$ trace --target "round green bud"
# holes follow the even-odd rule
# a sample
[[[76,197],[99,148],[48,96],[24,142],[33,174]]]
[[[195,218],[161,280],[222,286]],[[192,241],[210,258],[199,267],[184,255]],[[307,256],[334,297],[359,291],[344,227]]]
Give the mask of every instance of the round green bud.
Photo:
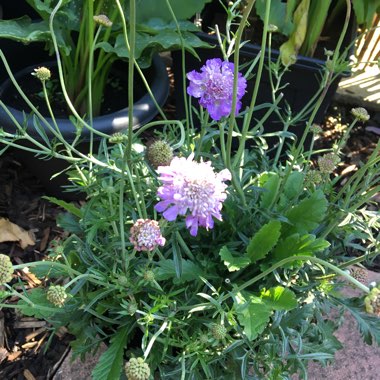
[[[118,132],[117,132],[113,134],[109,137],[109,142],[115,144],[119,144],[125,142],[127,140],[127,136],[125,134]]]
[[[149,282],[153,282],[155,279],[155,275],[153,271],[151,270],[147,270],[143,273],[143,277],[145,281]]]
[[[312,124],[310,128],[310,132],[311,132],[315,135],[316,135],[320,134],[323,130],[321,126],[317,124],[313,123],[315,124]]]
[[[132,358],[126,363],[125,368],[125,372],[128,380],[148,380],[150,376],[150,370],[149,365],[145,362],[143,358],[139,357],[137,358]]]
[[[160,166],[169,166],[173,158],[173,153],[172,149],[168,143],[164,141],[160,140],[156,140],[148,145],[146,151],[146,156],[147,160],[151,166],[155,169]]]
[[[0,285],[10,282],[12,280],[12,276],[14,271],[13,266],[9,257],[9,256],[2,254],[0,254]]]
[[[357,119],[360,121],[366,122],[367,121],[371,118],[370,117],[366,109],[362,107],[358,107],[356,108],[352,108],[351,111],[352,115]]]
[[[307,187],[311,185],[317,185],[321,183],[322,181],[322,177],[319,171],[315,170],[310,170],[306,173],[305,180],[305,186]]]
[[[213,337],[217,340],[221,340],[224,339],[227,333],[227,330],[225,326],[220,324],[213,324],[211,327],[211,333]]]
[[[48,290],[47,295],[47,300],[57,307],[63,307],[68,297],[68,295],[64,287],[59,285],[51,285]]]
[[[268,27],[268,32],[274,33],[278,31],[278,27],[277,26],[273,24],[269,24]]]
[[[34,69],[34,73],[31,74],[33,75],[41,81],[43,82],[49,80],[51,77],[51,72],[48,68],[44,67],[39,67]]]
[[[130,301],[127,307],[127,311],[129,315],[134,315],[138,309],[138,306],[136,302],[131,301],[131,303]]]
[[[365,296],[364,302],[366,310],[368,313],[378,315],[376,316],[380,317],[380,293],[379,284],[378,287],[374,287],[366,297]]]

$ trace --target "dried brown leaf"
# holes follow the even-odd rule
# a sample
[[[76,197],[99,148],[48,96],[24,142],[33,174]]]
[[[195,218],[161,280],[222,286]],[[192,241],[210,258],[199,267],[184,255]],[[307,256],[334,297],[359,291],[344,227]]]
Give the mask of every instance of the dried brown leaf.
[[[4,218],[0,218],[0,242],[17,241],[23,249],[30,245],[35,245],[35,238],[33,233],[29,231],[26,231],[17,225]]]

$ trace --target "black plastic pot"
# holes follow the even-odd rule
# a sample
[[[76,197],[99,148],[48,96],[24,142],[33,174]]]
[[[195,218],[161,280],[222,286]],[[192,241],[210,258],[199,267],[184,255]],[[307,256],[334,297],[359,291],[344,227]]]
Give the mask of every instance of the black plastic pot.
[[[67,162],[58,159],[42,160],[25,151],[20,151],[18,157],[27,168],[40,179],[48,194],[67,199],[74,199],[78,196],[70,192],[63,192],[62,186],[69,184],[65,175],[60,175],[52,179],[53,175],[62,171],[67,167]],[[155,56],[151,67],[145,70],[144,72],[157,103],[161,106],[164,104],[167,98],[169,89],[169,81],[165,64],[159,56]],[[135,92],[141,95],[135,97],[133,121],[133,128],[137,128],[149,122],[157,115],[158,111],[153,101],[143,85],[138,80],[138,74],[136,74],[135,88],[139,87],[140,91]],[[93,128],[103,133],[110,135],[117,132],[121,132],[127,129],[129,125],[128,120],[128,106],[114,112],[94,118],[93,123]],[[76,128],[69,119],[58,118],[57,123],[64,138],[70,142],[75,138]],[[0,127],[9,132],[15,132],[15,127],[13,122],[2,108],[0,110]],[[8,107],[13,116],[21,125],[25,125],[25,114],[30,112],[26,105],[22,110]],[[81,137],[81,143],[75,147],[83,152],[88,152],[88,142],[90,134],[88,130],[84,128]],[[0,99],[6,98],[8,91],[13,90],[13,86],[11,81],[7,78],[0,86]],[[21,80],[25,76],[29,76],[31,80],[35,80],[30,76],[36,66],[35,64],[18,72],[15,76],[17,80]],[[42,139],[33,126],[33,118],[28,118],[27,125],[28,133],[41,142]],[[127,63],[124,63],[122,73],[127,76]],[[51,132],[44,127],[48,138],[52,137]],[[125,89],[125,105],[127,105],[127,89]],[[49,121],[52,119],[45,118]]]

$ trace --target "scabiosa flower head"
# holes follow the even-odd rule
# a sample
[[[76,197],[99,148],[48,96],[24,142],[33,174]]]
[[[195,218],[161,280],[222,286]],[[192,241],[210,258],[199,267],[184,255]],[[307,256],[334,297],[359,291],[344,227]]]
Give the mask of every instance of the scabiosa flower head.
[[[233,99],[234,64],[230,62],[217,58],[207,60],[205,65],[201,69],[201,73],[194,70],[187,74],[190,83],[187,89],[188,94],[196,98],[200,98],[199,102],[201,106],[207,109],[212,119],[217,121],[222,117],[228,116],[231,112]],[[238,73],[237,86],[236,114],[240,111],[242,104],[240,100],[243,96],[247,85],[246,80],[241,73]]]
[[[130,240],[134,247],[138,251],[151,251],[155,249],[158,245],[163,246],[166,240],[161,234],[160,228],[158,222],[153,220],[147,219],[138,219],[135,224],[131,227],[130,232]]]
[[[217,340],[221,340],[224,339],[227,333],[227,330],[225,326],[220,324],[212,324],[211,328],[210,328],[212,336]]]
[[[58,307],[62,307],[65,303],[67,299],[68,295],[64,287],[59,285],[51,285],[48,290],[47,295],[47,300],[53,304]]]
[[[107,16],[103,14],[99,14],[101,15],[95,15],[93,16],[93,20],[100,25],[107,27],[111,27],[113,23],[112,22]]]
[[[148,380],[150,376],[150,370],[149,366],[144,360],[141,356],[137,358],[132,358],[126,363],[125,367],[125,371],[128,380]]]
[[[206,229],[213,228],[214,224],[213,217],[222,221],[221,212],[222,204],[226,197],[226,189],[227,185],[223,182],[231,179],[231,175],[227,168],[216,174],[211,166],[211,162],[202,162],[198,163],[193,160],[195,154],[191,154],[187,159],[175,157],[169,166],[162,166],[158,167],[157,171],[163,184],[158,190],[157,194],[162,199],[154,208],[159,212],[163,212],[163,217],[169,221],[174,221],[178,215],[186,215],[186,225],[190,230],[191,236],[197,236],[198,226],[206,227]]]
[[[0,285],[4,284],[11,281],[14,270],[10,259],[8,255],[0,254]]]

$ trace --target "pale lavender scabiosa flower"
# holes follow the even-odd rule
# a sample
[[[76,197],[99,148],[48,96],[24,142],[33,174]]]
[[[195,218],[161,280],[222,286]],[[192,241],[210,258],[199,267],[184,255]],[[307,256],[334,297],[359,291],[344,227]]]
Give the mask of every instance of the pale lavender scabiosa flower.
[[[217,121],[222,117],[228,116],[231,113],[233,97],[234,67],[234,63],[215,58],[207,60],[205,65],[201,69],[201,73],[194,70],[187,74],[190,83],[187,89],[188,94],[196,98],[200,98],[199,102],[201,106],[207,109],[212,119]],[[238,72],[237,91],[236,114],[240,111],[242,104],[240,100],[244,95],[247,84],[246,79]]]
[[[174,221],[178,215],[186,215],[186,225],[190,230],[191,236],[197,236],[198,226],[206,227],[206,229],[213,228],[214,224],[213,217],[222,221],[221,212],[222,204],[226,197],[226,191],[227,185],[223,182],[231,179],[231,175],[227,168],[216,174],[211,166],[211,162],[202,162],[198,163],[193,160],[195,154],[191,154],[187,159],[175,157],[169,166],[162,166],[158,167],[157,171],[163,184],[158,190],[158,195],[161,199],[154,208],[159,212],[163,212],[163,217],[169,221]]]
[[[148,219],[138,219],[130,229],[130,240],[133,245],[136,251],[151,251],[155,249],[158,245],[163,246],[166,240],[162,235],[157,221],[152,220]]]

